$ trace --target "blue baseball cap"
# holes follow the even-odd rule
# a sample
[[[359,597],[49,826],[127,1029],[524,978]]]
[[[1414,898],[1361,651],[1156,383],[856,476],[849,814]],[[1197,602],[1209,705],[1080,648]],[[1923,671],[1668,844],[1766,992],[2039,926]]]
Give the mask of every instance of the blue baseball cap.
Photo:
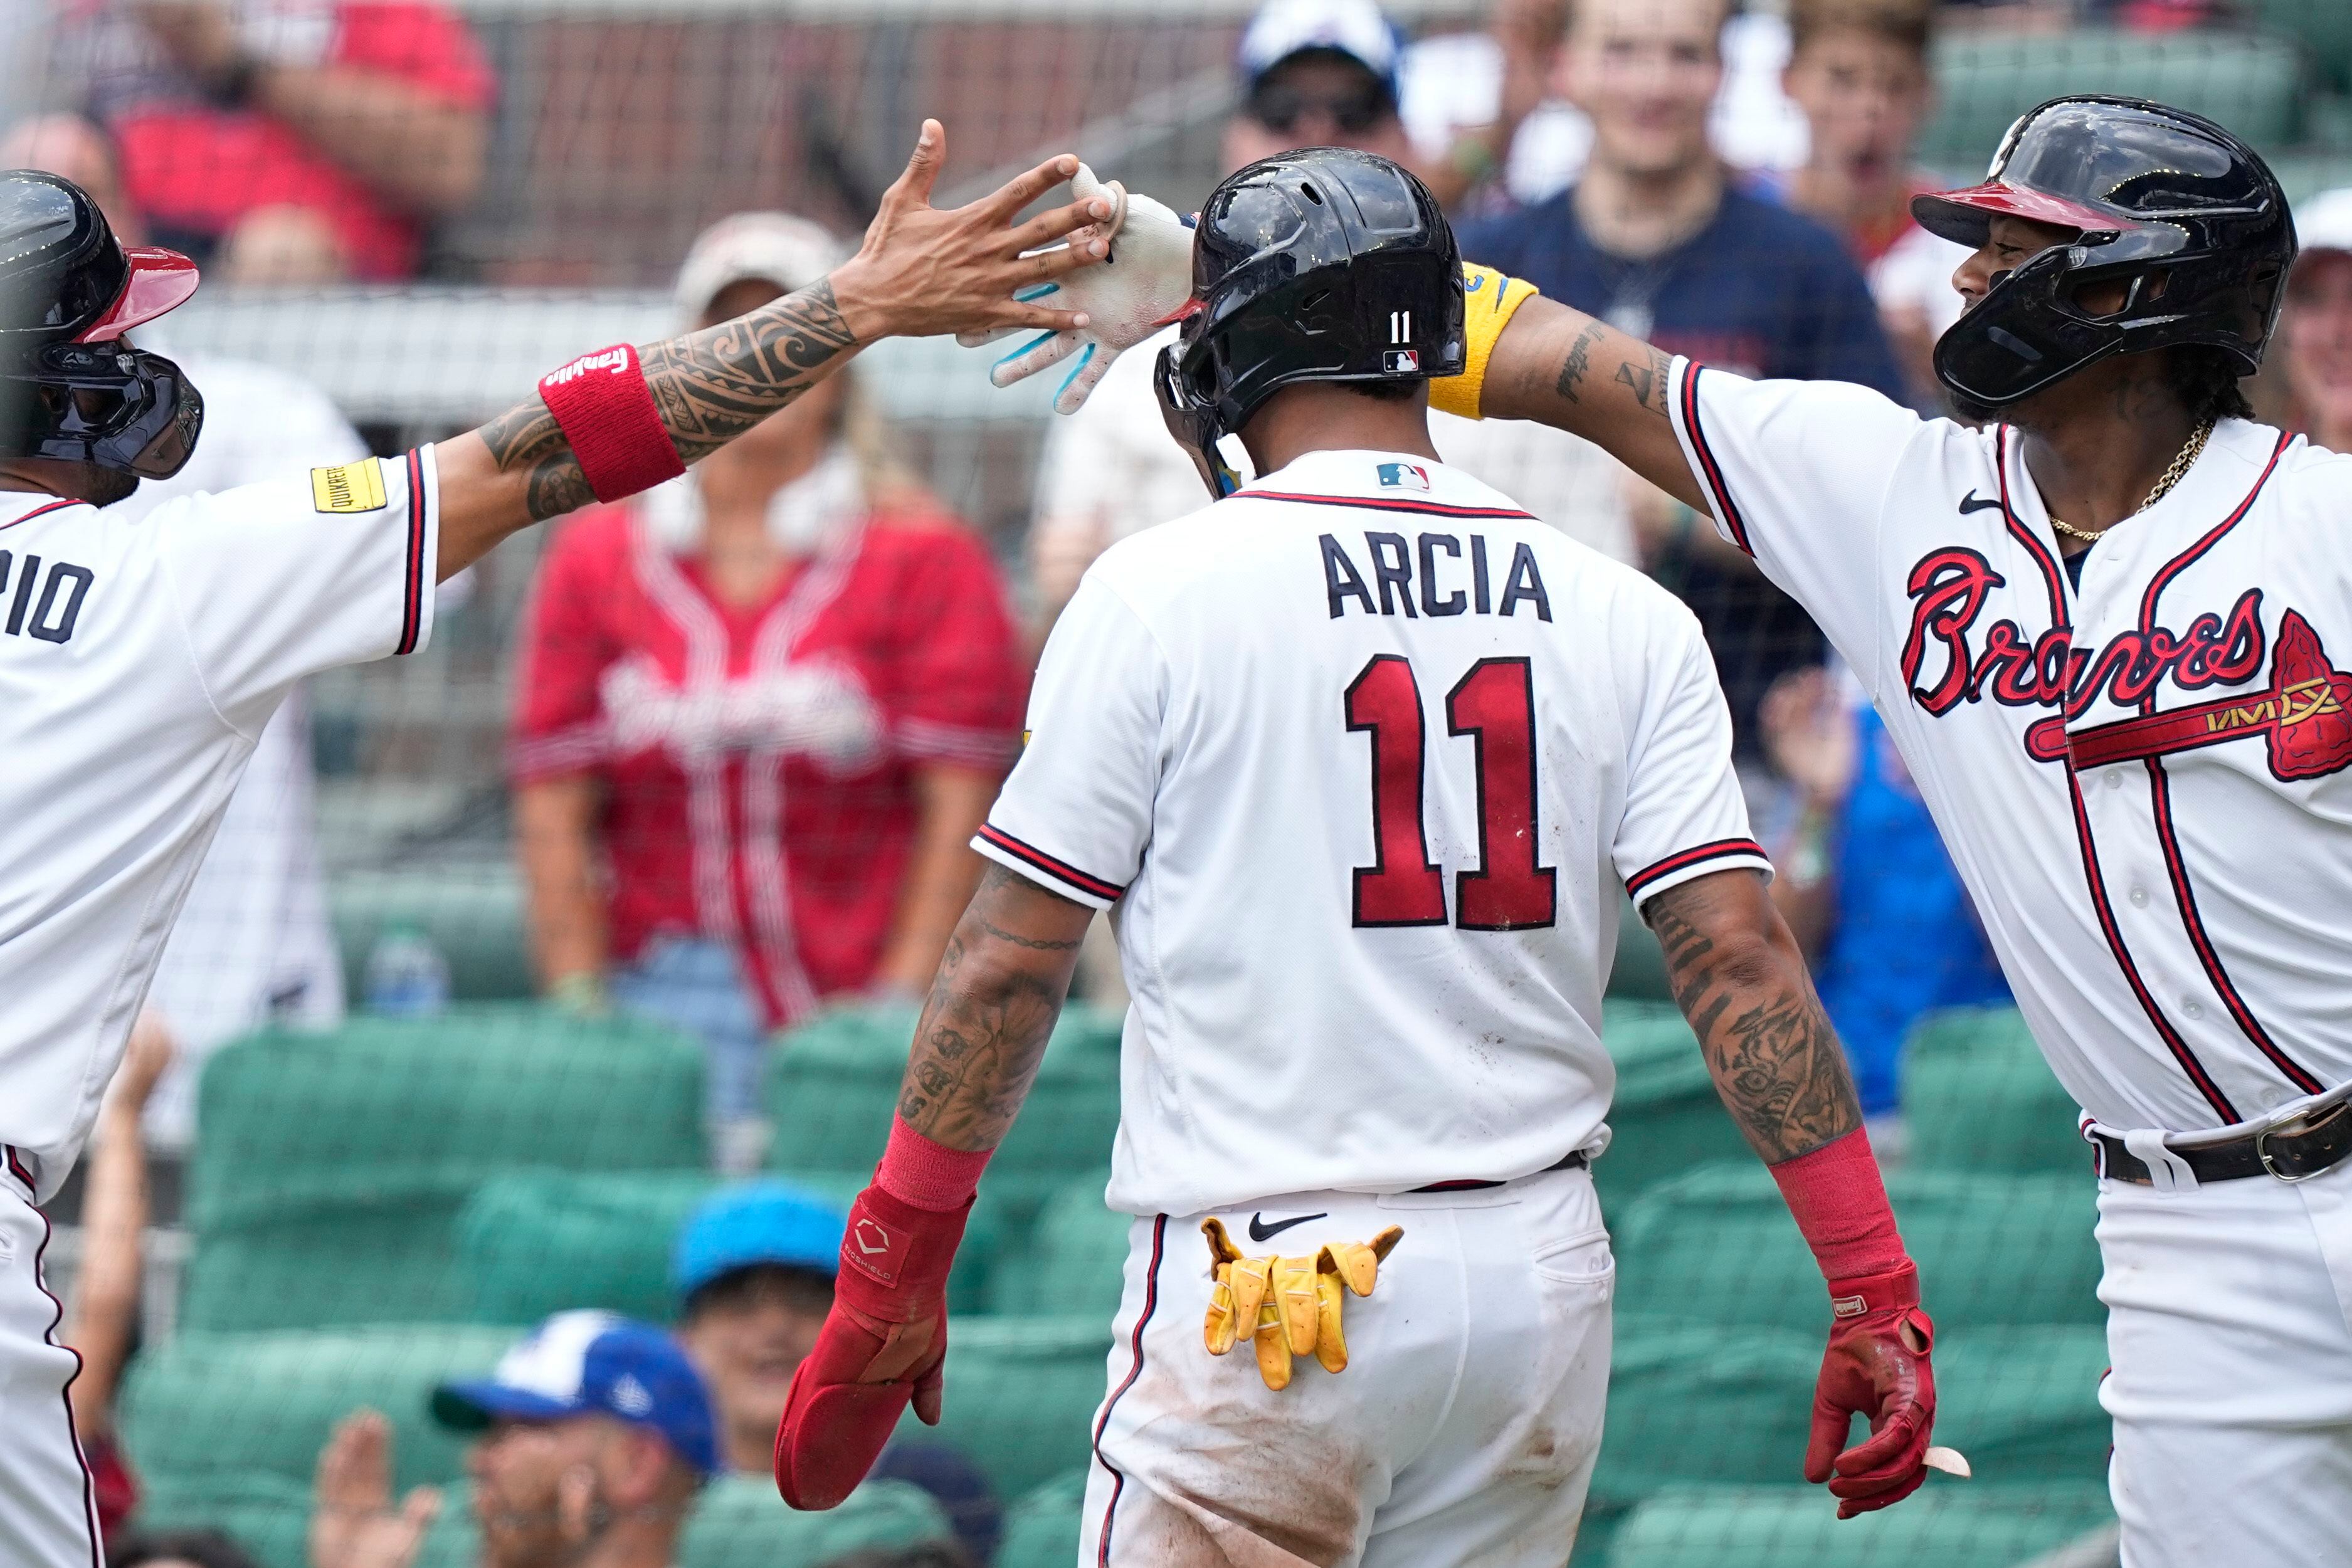
[[[671,1270],[673,1287],[681,1299],[732,1270],[761,1264],[782,1265],[835,1276],[845,1225],[845,1211],[807,1190],[779,1182],[762,1181],[730,1186],[714,1194],[695,1210],[677,1239]]]
[[[574,1310],[553,1315],[504,1354],[488,1379],[451,1381],[436,1386],[430,1399],[431,1415],[445,1427],[478,1432],[497,1421],[543,1422],[597,1413],[656,1431],[688,1463],[707,1477],[720,1469],[713,1416],[702,1379],[681,1348],[663,1331],[609,1312]]]
[[[1255,15],[1241,41],[1237,63],[1245,84],[1253,86],[1266,74],[1297,54],[1324,50],[1351,58],[1371,74],[1385,89],[1392,104],[1400,99],[1400,72],[1404,48],[1402,35],[1372,0],[1270,0]]]

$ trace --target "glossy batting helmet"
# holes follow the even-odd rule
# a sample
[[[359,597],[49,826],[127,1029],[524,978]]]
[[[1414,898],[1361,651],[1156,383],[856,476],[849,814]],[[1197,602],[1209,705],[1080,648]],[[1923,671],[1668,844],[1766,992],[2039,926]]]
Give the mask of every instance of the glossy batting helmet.
[[[2257,370],[2276,319],[2297,244],[2287,202],[2273,172],[2254,151],[2229,131],[2201,116],[2144,99],[2084,95],[2052,100],[2030,111],[2010,128],[1981,184],[1914,199],[1912,214],[1929,231],[1973,248],[1984,243],[1993,216],[2010,215],[2080,231],[2072,242],[2044,250],[2006,275],[1938,340],[1933,361],[1940,380],[1962,398],[1994,409],[2017,402],[2105,357],[2179,345],[2221,348],[2248,375]],[[2117,279],[2129,281],[2121,309],[2095,316],[2079,302],[2084,286]]]
[[[1360,152],[1320,147],[1248,164],[1214,189],[1199,215],[1193,250],[1193,298],[1178,343],[1163,350],[1156,371],[1159,396],[1170,431],[1195,459],[1213,496],[1230,494],[1239,481],[1217,446],[1279,388],[1300,382],[1407,382],[1462,373],[1465,363],[1464,293],[1456,242],[1437,202],[1415,177],[1391,161]]]
[[[173,361],[130,348],[122,334],[184,302],[197,288],[197,269],[188,258],[168,249],[122,246],[98,205],[78,184],[46,172],[0,172],[0,458],[37,457],[80,463],[159,479],[177,474],[193,451],[203,422],[203,400]]]

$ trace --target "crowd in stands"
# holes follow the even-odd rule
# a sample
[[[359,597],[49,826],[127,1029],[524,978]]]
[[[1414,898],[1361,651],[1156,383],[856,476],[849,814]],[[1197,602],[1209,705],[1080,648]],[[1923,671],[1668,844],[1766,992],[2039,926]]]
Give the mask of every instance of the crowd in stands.
[[[582,1016],[640,1015],[702,1043],[716,1165],[740,1175],[763,1164],[761,1075],[776,1035],[839,1000],[914,1003],[925,991],[980,869],[966,845],[1019,747],[1027,668],[1089,563],[1117,540],[1202,504],[1192,465],[1167,437],[1149,383],[1159,340],[1121,358],[1078,415],[1052,423],[1013,585],[981,538],[906,470],[856,371],[837,377],[684,477],[553,530],[515,645],[509,776],[534,957],[546,1000]],[[1929,352],[1961,305],[1948,280],[1959,251],[1910,221],[1939,28],[2056,28],[2086,19],[2160,32],[2222,18],[2205,0],[1796,0],[1742,17],[1724,0],[1497,0],[1485,30],[1412,42],[1370,0],[1271,0],[1241,35],[1223,167],[1304,145],[1351,145],[1407,162],[1457,214],[1464,253],[1661,346],[1747,375],[1853,381],[1941,413]],[[55,0],[47,111],[8,131],[0,162],[68,172],[100,198],[125,239],[187,249],[214,277],[253,286],[411,279],[430,265],[435,232],[483,191],[498,83],[467,23],[436,0]],[[1926,1012],[2008,997],[1968,897],[1871,703],[1804,615],[1703,518],[1558,431],[1435,416],[1439,449],[1585,546],[1654,574],[1698,614],[1722,675],[1754,821],[1780,871],[1773,894],[1810,955],[1883,1151],[1899,1151],[1903,1041]],[[674,1329],[566,1312],[521,1340],[487,1379],[441,1387],[435,1418],[474,1435],[467,1465],[485,1568],[551,1568],[596,1541],[600,1568],[668,1568],[698,1489],[721,1472],[763,1475],[786,1390],[828,1307],[843,1215],[828,1198],[771,1180],[719,1191],[677,1238]],[[203,1061],[223,1043],[268,1023],[331,1027],[346,1007],[313,838],[309,722],[298,699],[265,732],[137,1030],[83,1181],[84,1250],[66,1336],[85,1357],[73,1398],[116,1568],[247,1568],[252,1560],[224,1533],[140,1531],[136,1458],[116,1444],[110,1402],[136,1333],[147,1148],[187,1145]],[[2269,407],[2320,445],[2352,451],[2352,188],[2307,202]],[[189,366],[211,409],[195,465],[129,506],[356,457],[361,438],[314,388],[261,367],[202,357]],[[310,1568],[408,1568],[444,1500],[428,1488],[394,1496],[390,1427],[364,1409],[347,1417],[319,1458]],[[743,211],[710,225],[677,269],[677,327],[711,326],[822,277],[843,240],[803,216]],[[869,1568],[988,1562],[1003,1500],[954,1449],[905,1442],[879,1468],[937,1499],[960,1544],[856,1558]],[[1115,990],[1116,962],[1088,967],[1097,998]]]

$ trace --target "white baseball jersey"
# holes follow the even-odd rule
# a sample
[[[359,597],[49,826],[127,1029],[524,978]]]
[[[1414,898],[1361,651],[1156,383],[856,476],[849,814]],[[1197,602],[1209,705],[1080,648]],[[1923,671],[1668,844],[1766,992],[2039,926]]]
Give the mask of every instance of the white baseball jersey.
[[[2086,551],[2074,582],[2011,429],[1924,420],[1870,391],[1835,383],[1754,382],[1677,361],[1673,418],[1722,531],[1811,612],[1871,692],[1953,854],[2032,1031],[2069,1093],[2110,1131],[2204,1129],[2261,1116],[2352,1077],[2352,943],[2345,920],[2352,903],[2352,678],[2331,662],[2352,652],[2352,463],[2252,422],[2224,421],[2176,488]]]
[[[9,758],[0,798],[0,1144],[32,1155],[44,1201],[70,1170],[211,835],[265,725],[295,682],[324,668],[415,650],[429,635],[438,520],[431,448],[397,459],[358,463],[296,478],[174,500],[141,519],[35,495],[0,494],[0,753]]]
[[[1197,1212],[1264,1194],[1331,1189],[1389,1193],[1450,1179],[1512,1179],[1601,1144],[1614,1073],[1598,1035],[1622,889],[1643,900],[1691,877],[1741,865],[1764,870],[1731,768],[1728,715],[1695,619],[1663,589],[1538,522],[1496,492],[1443,465],[1376,452],[1310,455],[1202,512],[1123,540],[1097,561],[1051,635],[1033,693],[1026,748],[974,847],[1072,900],[1112,910],[1130,992],[1110,1205],[1138,1214]]]

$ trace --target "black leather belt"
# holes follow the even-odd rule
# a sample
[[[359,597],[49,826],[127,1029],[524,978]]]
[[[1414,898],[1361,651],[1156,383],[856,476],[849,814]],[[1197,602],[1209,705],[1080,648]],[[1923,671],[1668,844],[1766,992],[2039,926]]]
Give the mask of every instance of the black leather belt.
[[[1504,1180],[1480,1179],[1466,1179],[1434,1183],[1408,1191],[1416,1194],[1424,1194],[1493,1189],[1508,1184]],[[1549,1174],[1562,1170],[1584,1168],[1590,1164],[1587,1156],[1580,1151],[1573,1151],[1552,1166],[1532,1175]]]
[[[2352,1102],[2335,1103],[2301,1126],[2294,1124],[2212,1145],[2172,1149],[2201,1183],[2268,1176],[2287,1182],[2303,1181],[2329,1170],[2352,1155]],[[2112,1178],[2144,1185],[2154,1185],[2148,1166],[2116,1137],[2095,1132],[2101,1174]]]

